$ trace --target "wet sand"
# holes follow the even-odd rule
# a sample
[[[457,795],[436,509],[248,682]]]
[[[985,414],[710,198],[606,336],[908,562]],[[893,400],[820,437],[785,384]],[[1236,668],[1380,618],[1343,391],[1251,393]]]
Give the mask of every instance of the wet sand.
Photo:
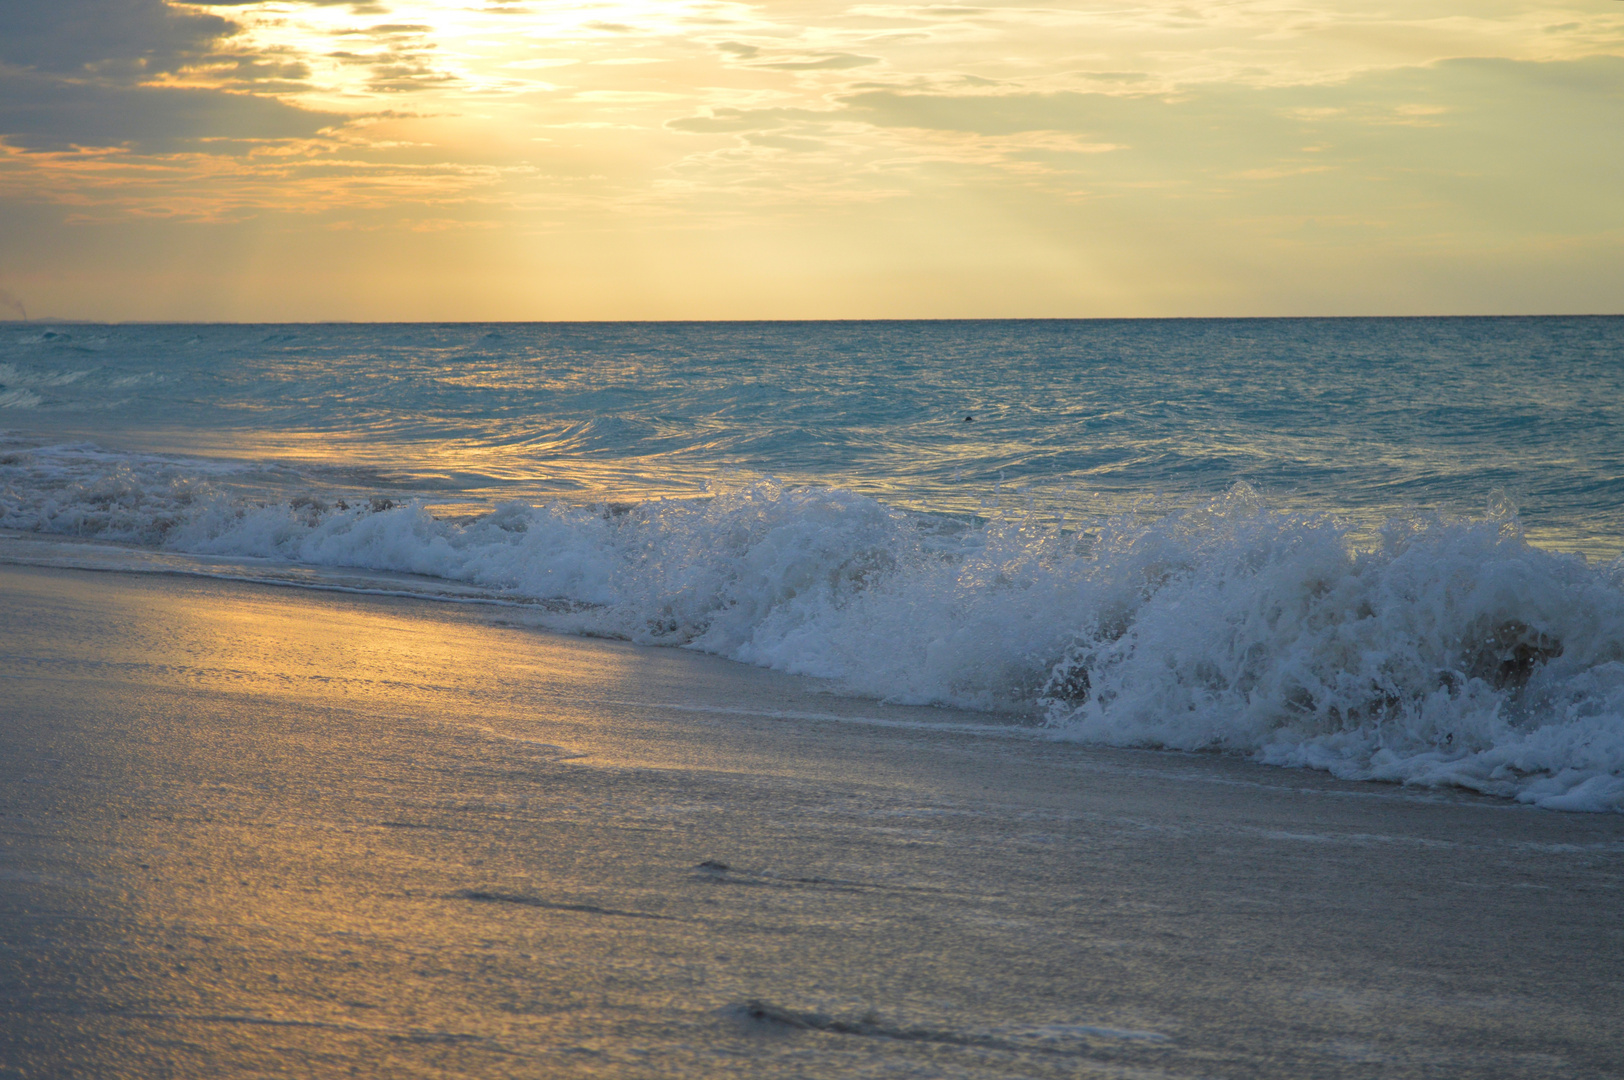
[[[1354,784],[1224,758],[1059,745],[990,716],[878,705],[825,694],[816,683],[699,656],[502,626],[500,609],[148,575],[0,567],[0,1076],[625,1076],[1624,1077],[1624,817],[1549,813],[1465,794]]]

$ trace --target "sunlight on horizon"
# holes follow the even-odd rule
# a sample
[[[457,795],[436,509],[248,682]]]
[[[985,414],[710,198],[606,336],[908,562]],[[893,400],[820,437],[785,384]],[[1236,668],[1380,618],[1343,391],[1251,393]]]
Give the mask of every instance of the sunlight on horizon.
[[[1624,217],[1615,194],[1624,178],[1624,12],[1614,0],[1569,0],[1537,6],[1440,0],[1385,9],[1344,2],[1106,5],[616,2],[597,3],[274,0],[185,4],[122,0],[159,45],[129,44],[130,28],[45,40],[68,55],[53,67],[16,45],[0,71],[18,108],[0,110],[0,195],[18,229],[0,288],[37,313],[112,318],[555,318],[1372,313],[1617,310],[1624,301]]]

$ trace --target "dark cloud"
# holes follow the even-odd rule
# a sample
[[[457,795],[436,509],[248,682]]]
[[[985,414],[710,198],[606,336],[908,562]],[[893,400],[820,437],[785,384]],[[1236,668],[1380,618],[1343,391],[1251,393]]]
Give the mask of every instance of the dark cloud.
[[[0,135],[13,145],[31,149],[121,146],[161,151],[209,139],[268,139],[307,136],[338,119],[247,94],[143,87],[133,84],[205,60],[217,66],[221,77],[267,89],[292,89],[308,72],[302,63],[281,58],[218,54],[219,43],[237,29],[227,18],[180,12],[159,0],[0,0],[0,60],[22,71],[0,76]]]
[[[266,97],[201,89],[112,87],[93,84],[73,84],[28,74],[0,76],[0,136],[12,145],[33,150],[58,150],[79,147],[124,147],[147,152],[167,152],[183,149],[209,149],[213,140],[256,141],[307,137],[346,119],[337,115],[300,109]]]
[[[181,11],[160,0],[0,0],[0,63],[11,69],[0,75],[0,137],[13,146],[36,150],[82,147],[122,147],[159,153],[185,147],[224,149],[228,143],[306,137],[343,119],[336,115],[299,109],[264,95],[300,90],[310,70],[298,57],[273,53],[256,55],[229,47],[238,26],[220,15]],[[230,90],[142,86],[163,75],[206,64],[212,80],[230,85]]]
[[[0,63],[54,75],[127,83],[176,69],[209,54],[219,40],[237,31],[235,24],[217,15],[180,12],[161,0],[0,0]]]

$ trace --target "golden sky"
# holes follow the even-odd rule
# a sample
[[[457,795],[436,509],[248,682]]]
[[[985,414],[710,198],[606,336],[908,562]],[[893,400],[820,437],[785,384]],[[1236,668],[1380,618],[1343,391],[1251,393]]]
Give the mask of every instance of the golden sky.
[[[154,0],[0,0],[0,294],[0,313],[112,319],[503,319],[1079,316],[1624,312],[1624,1],[1254,0],[941,4],[675,0],[575,3],[528,0],[269,0],[180,4]]]

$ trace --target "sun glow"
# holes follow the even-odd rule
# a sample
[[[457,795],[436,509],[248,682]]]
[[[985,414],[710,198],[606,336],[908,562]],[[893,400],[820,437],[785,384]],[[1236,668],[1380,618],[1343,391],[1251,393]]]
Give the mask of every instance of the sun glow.
[[[1551,310],[1549,296],[1599,311],[1619,303],[1624,141],[1615,120],[1624,92],[1624,10],[1613,0],[1558,0],[1545,6],[1424,0],[1391,11],[1348,0],[1231,0],[1194,9],[1181,2],[943,5],[607,0],[601,3],[267,0],[167,5],[171,49],[136,54],[124,27],[72,46],[92,59],[64,72],[12,75],[26,107],[0,116],[0,195],[48,231],[164,221],[233,228],[273,279],[239,286],[232,295],[326,297],[357,304],[355,273],[394,283],[367,302],[373,315],[419,313],[428,296],[442,315],[1123,314],[1457,309],[1462,296]],[[79,243],[35,244],[34,308],[67,293],[54,255]],[[351,277],[304,293],[309,250]],[[108,239],[108,258],[141,275],[135,246]],[[165,258],[187,259],[191,236],[154,240]],[[455,249],[414,247],[409,237],[456,235]],[[187,288],[178,265],[174,296],[205,296],[214,285]],[[44,88],[60,98],[54,111],[26,103]],[[1572,268],[1558,285],[1553,259]]]
[[[533,73],[574,66],[635,66],[679,61],[693,47],[705,48],[708,36],[695,28],[745,28],[760,23],[746,4],[626,2],[473,6],[465,3],[407,3],[337,6],[267,1],[234,8],[232,17],[242,28],[231,42],[240,53],[306,67],[301,86],[291,95],[317,108],[350,108],[358,102],[386,102],[401,94],[428,92],[459,98],[558,91],[560,86]],[[229,65],[187,69],[171,81],[220,86],[219,73]],[[584,79],[576,78],[604,94],[603,79]],[[199,14],[211,8],[176,4]]]

